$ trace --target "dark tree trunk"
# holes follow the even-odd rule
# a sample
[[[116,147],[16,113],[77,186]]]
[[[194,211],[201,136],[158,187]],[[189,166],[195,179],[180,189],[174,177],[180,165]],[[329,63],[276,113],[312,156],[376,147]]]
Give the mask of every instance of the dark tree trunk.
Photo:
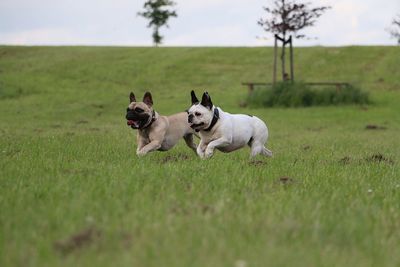
[[[284,82],[287,79],[286,74],[285,57],[286,57],[285,48],[286,45],[283,42],[282,47],[281,56],[282,72],[282,78]]]
[[[276,35],[275,34],[274,50],[274,54],[273,71],[273,84],[275,84],[277,79],[277,58],[278,54],[277,56],[278,50],[278,39]]]
[[[291,35],[290,37],[290,78],[291,82],[294,82],[294,64],[293,60],[294,62],[293,49],[293,39]]]
[[[281,56],[282,72],[282,78],[284,82],[287,78],[286,71],[286,63],[285,65],[286,53],[285,49],[286,47],[286,36],[284,32],[283,37],[282,47]]]

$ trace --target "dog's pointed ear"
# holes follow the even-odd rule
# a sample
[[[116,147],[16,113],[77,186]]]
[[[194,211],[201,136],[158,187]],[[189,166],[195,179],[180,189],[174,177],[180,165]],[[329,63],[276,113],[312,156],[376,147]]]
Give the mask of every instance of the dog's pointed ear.
[[[150,107],[152,107],[153,103],[152,96],[150,92],[146,92],[144,95],[143,100],[143,102],[149,106]]]
[[[211,98],[208,93],[209,92],[204,92],[206,93],[203,93],[201,104],[202,105],[210,109],[211,110],[213,106],[211,99]]]
[[[135,96],[133,92],[131,92],[129,98],[130,96],[130,103],[135,102],[136,102],[136,100]]]
[[[192,89],[191,93],[191,97],[192,105],[200,103],[199,102],[199,101],[195,94],[195,93]]]

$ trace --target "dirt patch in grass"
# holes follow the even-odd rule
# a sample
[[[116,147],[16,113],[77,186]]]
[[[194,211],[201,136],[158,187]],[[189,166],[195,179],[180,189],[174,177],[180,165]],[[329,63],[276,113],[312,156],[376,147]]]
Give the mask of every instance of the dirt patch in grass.
[[[258,160],[251,160],[249,163],[249,165],[259,167],[266,165],[267,165],[267,162],[266,161]]]
[[[88,246],[100,238],[101,234],[99,230],[94,227],[89,227],[77,233],[73,234],[67,238],[63,240],[61,240],[54,242],[54,249],[65,255],[77,250]]]
[[[382,154],[380,153],[376,153],[378,154],[374,154],[361,159],[353,159],[349,156],[345,156],[337,161],[343,165],[347,165],[353,163],[358,164],[362,164],[366,162],[369,163],[377,163],[394,164],[394,160],[390,158],[386,157]]]
[[[387,128],[383,126],[373,125],[374,124],[370,124],[365,126],[365,130],[386,130]]]
[[[382,163],[393,164],[394,162],[395,161],[391,159],[386,157],[380,153],[376,153],[378,154],[372,154],[374,155],[365,158],[365,161],[369,163]]]
[[[325,127],[317,127],[311,128],[313,127],[308,127],[307,130],[309,131],[316,132],[320,132],[325,129],[327,128]]]
[[[282,176],[277,179],[277,183],[284,185],[289,185],[298,183],[299,182],[295,179],[288,176]]]
[[[344,165],[346,165],[350,163],[351,162],[351,158],[348,156],[346,156],[342,158],[339,160],[339,164],[340,163]]]
[[[214,207],[210,205],[203,204],[199,206],[199,209],[203,215],[209,214],[213,214],[215,213],[215,209]]]
[[[104,109],[104,105],[102,104],[92,104],[92,107],[100,109]]]
[[[176,155],[169,155],[162,159],[161,162],[162,163],[164,164],[167,163],[177,162],[183,160],[187,160],[191,158],[188,155],[184,154],[178,154]]]

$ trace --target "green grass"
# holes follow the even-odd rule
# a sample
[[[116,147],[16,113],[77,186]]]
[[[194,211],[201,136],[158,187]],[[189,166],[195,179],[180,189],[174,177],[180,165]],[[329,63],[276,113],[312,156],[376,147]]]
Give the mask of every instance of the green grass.
[[[341,266],[400,266],[400,173],[399,169],[400,151],[400,47],[295,48],[296,76],[306,81],[342,81],[355,83],[370,93],[373,104],[366,106],[254,109],[239,107],[247,93],[241,81],[270,81],[272,54],[271,48],[125,48],[91,47],[0,47],[0,266]],[[229,154],[217,153],[211,160],[201,161],[182,142],[171,151],[153,153],[143,158],[136,158],[135,132],[126,126],[124,116],[131,89],[138,96],[149,90],[153,93],[156,110],[163,114],[171,114],[188,108],[192,88],[200,93],[207,89],[215,103],[227,111],[254,114],[266,121],[270,131],[269,148],[275,153],[273,158],[259,158],[250,162],[248,148]],[[365,130],[366,125],[378,125],[377,130]],[[286,183],[279,180],[284,176],[291,177]]]

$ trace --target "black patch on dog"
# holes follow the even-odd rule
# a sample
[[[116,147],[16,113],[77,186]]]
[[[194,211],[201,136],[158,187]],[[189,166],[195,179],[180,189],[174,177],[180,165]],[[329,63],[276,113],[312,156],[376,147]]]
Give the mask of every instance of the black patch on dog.
[[[194,129],[197,127],[204,125],[204,123],[202,122],[198,124],[193,124],[190,126],[193,130]]]
[[[191,93],[191,97],[192,105],[200,103],[199,102],[199,101],[195,94],[195,93],[192,89]]]
[[[251,137],[247,144],[249,145],[247,146],[251,146],[253,141],[253,137]]]
[[[214,126],[217,122],[219,118],[219,113],[218,108],[215,108],[214,111],[213,118],[211,123],[210,126],[206,129],[203,131],[210,131]]]
[[[202,105],[205,107],[206,107],[211,110],[213,106],[213,104],[211,100],[211,98],[208,93],[209,92],[204,92],[206,93],[203,93],[201,104]]]
[[[128,109],[126,115],[126,120],[130,120],[139,122],[139,126],[138,129],[139,129],[146,125],[146,124],[149,120],[150,116],[148,114],[144,113],[138,113],[134,110]],[[136,129],[135,127],[131,126],[131,128]]]

